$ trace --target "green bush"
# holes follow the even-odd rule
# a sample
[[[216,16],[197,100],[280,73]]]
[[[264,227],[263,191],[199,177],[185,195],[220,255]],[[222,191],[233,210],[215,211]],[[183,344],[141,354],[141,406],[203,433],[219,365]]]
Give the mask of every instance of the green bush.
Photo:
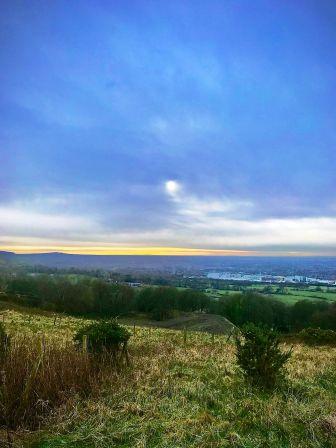
[[[280,341],[278,333],[264,326],[257,326],[253,324],[247,324],[242,329],[242,335],[236,339],[237,357],[238,364],[242,370],[245,377],[252,385],[267,389],[272,389],[284,379],[285,374],[284,367],[291,355],[291,351],[286,352],[282,352],[279,347]]]
[[[75,335],[74,339],[77,344],[81,346],[85,343],[88,351],[94,353],[111,352],[109,353],[115,354],[125,349],[128,341],[131,335],[129,331],[114,320],[110,320],[108,321],[99,321],[86,326],[80,329]]]
[[[304,342],[309,345],[332,345],[336,344],[336,332],[332,330],[325,330],[318,328],[309,328],[302,330],[299,334],[300,339]]]

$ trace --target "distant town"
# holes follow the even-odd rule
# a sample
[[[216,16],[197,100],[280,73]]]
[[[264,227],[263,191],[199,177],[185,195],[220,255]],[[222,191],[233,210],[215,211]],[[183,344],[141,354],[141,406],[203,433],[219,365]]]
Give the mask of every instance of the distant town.
[[[276,275],[278,276],[259,274],[246,274],[241,272],[237,273],[227,272],[210,272],[206,275],[208,279],[220,280],[237,281],[241,282],[244,281],[248,282],[267,283],[284,283],[286,284],[291,283],[295,284],[299,283],[310,284],[320,284],[334,286],[336,285],[336,280],[316,278],[299,275],[286,276]]]

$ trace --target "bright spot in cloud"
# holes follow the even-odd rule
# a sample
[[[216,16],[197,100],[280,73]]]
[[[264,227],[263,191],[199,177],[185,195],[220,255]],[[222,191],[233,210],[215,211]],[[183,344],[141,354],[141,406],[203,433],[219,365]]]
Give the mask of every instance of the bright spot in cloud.
[[[167,193],[172,196],[175,197],[180,190],[181,188],[180,184],[176,181],[172,180],[169,180],[165,182],[165,188]]]

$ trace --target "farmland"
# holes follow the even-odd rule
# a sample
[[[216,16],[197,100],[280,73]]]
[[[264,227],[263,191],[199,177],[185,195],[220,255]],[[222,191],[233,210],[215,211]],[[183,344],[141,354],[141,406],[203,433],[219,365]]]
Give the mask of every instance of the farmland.
[[[189,447],[246,447],[250,448],[267,447],[335,447],[336,379],[336,348],[311,348],[298,344],[294,346],[293,355],[289,364],[289,383],[285,388],[272,394],[256,391],[245,384],[235,362],[235,348],[224,335],[213,338],[207,333],[188,332],[185,344],[182,332],[164,329],[147,328],[129,327],[133,334],[129,346],[131,365],[115,375],[90,396],[84,399],[76,396],[45,420],[37,432],[22,431],[15,435],[16,446],[32,446],[36,448],[75,447],[160,447],[164,448]],[[28,345],[31,338],[41,337],[59,344],[71,343],[73,333],[85,323],[85,319],[62,317],[56,319],[53,315],[3,309],[2,314],[5,327],[13,338],[24,336]]]
[[[291,305],[301,300],[336,302],[336,288],[332,287],[322,287],[316,290],[316,287],[308,286],[298,288],[297,286],[286,286],[280,289],[278,285],[266,285],[255,284],[247,286],[240,286],[239,289],[234,285],[228,285],[227,289],[208,289],[207,294],[211,297],[218,298],[227,294],[236,294],[241,292],[251,291],[258,292],[273,299],[275,299],[287,304]]]

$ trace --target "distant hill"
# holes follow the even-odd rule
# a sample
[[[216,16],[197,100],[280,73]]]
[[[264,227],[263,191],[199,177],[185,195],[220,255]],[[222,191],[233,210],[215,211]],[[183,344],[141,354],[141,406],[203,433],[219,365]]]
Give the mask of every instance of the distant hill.
[[[16,254],[12,252],[2,251],[0,251],[0,263],[10,263],[14,261],[16,257]]]
[[[204,270],[239,272],[249,273],[253,274],[258,273],[277,275],[296,275],[317,276],[321,278],[336,278],[336,257],[289,257],[239,256],[174,256],[114,255],[91,255],[69,254],[58,252],[26,254],[17,254],[10,252],[0,252],[0,262],[15,263],[27,265],[41,265],[49,267],[60,268],[95,269],[114,270],[132,269],[141,270],[163,270],[173,272],[177,269]]]
[[[143,269],[173,269],[176,267],[190,268],[203,266],[208,257],[199,257],[157,256],[127,255],[92,255],[70,254],[58,252],[26,254],[16,254],[8,252],[0,252],[0,259],[21,264],[34,265],[41,265],[49,267],[62,268],[77,268],[100,269],[120,269],[124,268]]]
[[[4,251],[0,251],[0,257],[3,258],[11,258],[16,256],[17,255],[13,252]]]

